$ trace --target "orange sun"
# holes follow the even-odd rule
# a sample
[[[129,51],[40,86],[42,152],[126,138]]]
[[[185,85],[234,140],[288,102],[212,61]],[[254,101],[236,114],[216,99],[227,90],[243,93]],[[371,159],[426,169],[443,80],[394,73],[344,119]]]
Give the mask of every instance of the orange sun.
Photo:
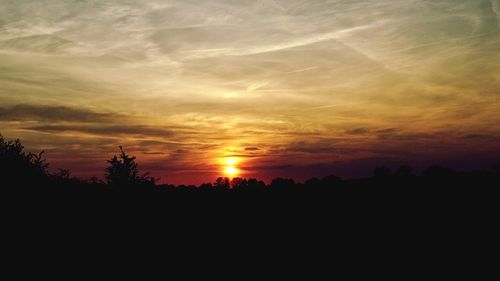
[[[230,166],[228,167],[226,167],[224,171],[226,176],[230,178],[233,177],[235,177],[239,174],[239,170],[237,168]]]
[[[224,170],[224,175],[229,178],[233,178],[238,176],[240,174],[240,170],[237,168],[237,164],[241,161],[241,159],[237,157],[227,157],[229,158],[224,158],[222,162],[223,162],[224,167],[223,172]]]

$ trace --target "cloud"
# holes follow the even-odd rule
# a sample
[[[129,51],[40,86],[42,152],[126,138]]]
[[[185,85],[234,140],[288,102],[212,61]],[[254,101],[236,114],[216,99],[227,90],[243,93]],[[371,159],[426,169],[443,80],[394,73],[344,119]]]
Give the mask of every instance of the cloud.
[[[33,35],[29,36],[0,41],[0,49],[15,50],[19,51],[20,50],[45,53],[54,53],[65,49],[74,45],[72,41],[59,37],[51,35]]]
[[[0,107],[0,121],[55,121],[78,122],[108,122],[124,117],[119,115],[110,113],[99,113],[88,110],[68,107],[59,106],[33,105],[22,104],[9,107]]]
[[[364,135],[370,132],[368,129],[362,128],[355,128],[357,129],[347,130],[346,132],[347,134],[356,135]]]
[[[171,136],[175,134],[172,130],[157,128],[154,127],[138,126],[116,125],[108,126],[100,124],[96,126],[68,125],[39,125],[35,126],[25,127],[22,129],[28,130],[51,133],[74,132],[89,134],[112,137],[119,136],[127,136],[160,137],[167,137]]]

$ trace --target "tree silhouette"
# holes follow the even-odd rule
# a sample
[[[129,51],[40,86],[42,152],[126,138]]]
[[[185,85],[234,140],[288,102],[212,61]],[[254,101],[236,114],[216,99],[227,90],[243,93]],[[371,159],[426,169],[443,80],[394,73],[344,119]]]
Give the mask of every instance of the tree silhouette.
[[[295,182],[293,179],[277,178],[275,179],[273,179],[270,186],[271,190],[276,191],[289,191],[295,188],[296,186]]]
[[[148,173],[141,175],[139,173],[138,165],[135,161],[136,157],[131,157],[125,153],[122,147],[120,145],[120,155],[118,156],[115,155],[112,159],[107,161],[109,165],[106,169],[105,177],[108,184],[113,187],[127,188],[131,188],[145,186],[154,186],[158,179],[151,177]]]
[[[213,185],[215,189],[219,191],[226,190],[230,189],[231,187],[231,182],[229,178],[225,177],[226,178],[220,177],[219,177]]]
[[[12,141],[6,141],[2,135],[0,135],[0,174],[3,181],[12,184],[27,184],[31,182],[39,182],[47,179],[48,175],[48,165],[43,157],[43,151],[38,154],[28,153],[24,152],[24,148],[19,139]]]
[[[339,177],[334,175],[330,175],[323,178],[322,181],[323,186],[330,187],[328,188],[340,187],[342,183],[342,179]]]
[[[262,181],[260,181],[254,178],[252,178],[247,181],[247,189],[253,191],[264,191],[266,190],[266,186],[264,182]]]
[[[322,188],[322,184],[321,180],[320,180],[316,178],[310,178],[312,179],[308,179],[305,183],[306,187],[307,185],[309,189],[318,189]]]
[[[391,176],[391,172],[392,172],[390,168],[385,166],[380,166],[382,167],[376,167],[374,170],[374,177],[379,180],[385,180],[390,178]]]
[[[213,183],[205,183],[201,185],[200,185],[199,189],[200,191],[209,192],[214,190],[214,188],[212,184]]]
[[[59,169],[59,171],[52,176],[60,180],[70,180],[71,178],[71,174],[69,170],[65,169]]]
[[[237,191],[244,191],[249,192],[260,191],[264,191],[266,188],[265,183],[256,179],[253,178],[249,179],[239,178],[234,178],[231,182],[231,188]]]
[[[407,165],[402,165],[395,171],[394,176],[399,179],[404,178],[412,177],[413,175],[413,169],[411,166]]]

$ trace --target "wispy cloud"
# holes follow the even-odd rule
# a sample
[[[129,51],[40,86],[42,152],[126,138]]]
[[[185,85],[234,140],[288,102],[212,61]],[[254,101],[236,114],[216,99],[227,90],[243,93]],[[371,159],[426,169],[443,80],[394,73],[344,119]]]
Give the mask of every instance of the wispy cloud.
[[[87,110],[62,106],[25,105],[17,105],[9,107],[0,107],[0,121],[55,121],[78,122],[112,122],[118,119],[122,119],[126,118],[117,114],[107,113],[99,113]]]
[[[121,126],[117,125],[111,126],[101,125],[97,126],[65,125],[39,125],[37,126],[25,127],[22,129],[28,130],[53,133],[72,132],[91,134],[112,137],[124,136],[131,137],[137,136],[148,137],[154,136],[163,137],[167,138],[173,135],[172,131],[167,130],[163,130],[159,128],[146,127],[142,126],[127,126],[125,125]]]

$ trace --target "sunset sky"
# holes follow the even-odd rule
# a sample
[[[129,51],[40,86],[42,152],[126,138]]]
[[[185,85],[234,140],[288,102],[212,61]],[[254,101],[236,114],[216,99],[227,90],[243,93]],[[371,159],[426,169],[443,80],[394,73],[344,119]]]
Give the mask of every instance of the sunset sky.
[[[141,169],[170,183],[201,183],[229,173],[268,180],[275,177],[293,177],[298,180],[335,174],[345,177],[369,175],[375,166],[409,164],[419,168],[433,163],[464,169],[481,168],[500,161],[500,0],[142,0],[0,0],[0,133],[7,138],[21,138],[30,151],[44,150],[53,169],[68,168],[79,177],[102,176],[107,160],[117,153],[119,144],[137,158]]]

